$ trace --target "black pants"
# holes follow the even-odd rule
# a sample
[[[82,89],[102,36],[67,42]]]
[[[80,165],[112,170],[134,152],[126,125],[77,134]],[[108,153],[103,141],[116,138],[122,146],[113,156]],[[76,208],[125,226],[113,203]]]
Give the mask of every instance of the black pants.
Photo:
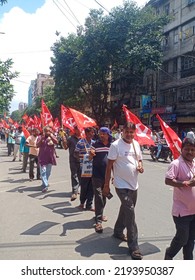
[[[81,204],[85,204],[86,201],[86,209],[90,209],[92,208],[93,196],[93,192],[92,179],[91,177],[87,178],[89,177],[81,177],[81,185],[80,202]]]
[[[167,250],[168,255],[172,258],[183,248],[183,256],[184,260],[193,260],[193,254],[195,235],[195,215],[188,215],[190,216],[179,217],[172,216],[176,227],[176,234],[172,240],[170,246]]]
[[[118,235],[122,235],[125,228],[127,229],[127,241],[130,253],[134,251],[139,249],[138,242],[138,231],[135,219],[135,207],[137,199],[137,190],[133,191],[134,190],[116,188],[116,192],[121,202],[121,204],[117,220],[114,227],[114,234]]]
[[[94,193],[95,211],[95,215],[96,223],[102,223],[102,221],[103,211],[106,204],[106,197],[102,195],[102,191],[104,186],[104,182],[105,182],[103,179],[92,177],[92,181]]]
[[[34,179],[34,165],[36,162],[37,166],[37,175],[36,173],[37,179],[40,179],[40,168],[38,162],[38,157],[34,155],[30,154],[29,157],[29,177],[30,179]]]
[[[80,163],[78,162],[71,162],[69,163],[70,165],[71,177],[72,193],[77,194],[78,192],[78,190],[80,186],[81,176]]]

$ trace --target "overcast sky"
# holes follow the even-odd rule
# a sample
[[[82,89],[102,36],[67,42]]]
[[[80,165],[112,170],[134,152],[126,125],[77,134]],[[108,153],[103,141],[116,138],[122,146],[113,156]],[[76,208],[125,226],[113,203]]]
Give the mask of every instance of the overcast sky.
[[[28,90],[30,83],[30,81],[36,79],[37,73],[49,74],[50,72],[49,68],[51,64],[50,58],[52,55],[50,48],[56,40],[57,38],[55,34],[56,30],[60,32],[62,36],[67,36],[67,33],[76,32],[76,26],[84,23],[86,17],[88,16],[90,8],[101,8],[94,0],[36,0],[32,1],[22,0],[8,0],[8,4],[1,7],[0,5],[0,32],[5,32],[5,34],[0,34],[0,59],[4,61],[8,58],[13,58],[14,66],[13,70],[20,72],[20,76],[13,82],[15,94],[10,111],[17,110],[19,102],[27,102],[28,98]],[[103,5],[105,9],[110,10],[111,8],[122,4],[124,0],[98,0],[98,2]],[[142,0],[137,0],[138,5],[143,6],[147,1]],[[73,11],[74,17],[70,16]]]

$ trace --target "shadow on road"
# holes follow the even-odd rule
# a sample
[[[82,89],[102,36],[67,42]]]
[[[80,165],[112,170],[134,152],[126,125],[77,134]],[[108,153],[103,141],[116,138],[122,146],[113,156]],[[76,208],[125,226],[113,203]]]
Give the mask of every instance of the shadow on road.
[[[22,233],[20,234],[23,235],[39,235],[44,232],[51,228],[52,227],[59,224],[59,223],[52,222],[48,221],[44,221],[34,226]]]

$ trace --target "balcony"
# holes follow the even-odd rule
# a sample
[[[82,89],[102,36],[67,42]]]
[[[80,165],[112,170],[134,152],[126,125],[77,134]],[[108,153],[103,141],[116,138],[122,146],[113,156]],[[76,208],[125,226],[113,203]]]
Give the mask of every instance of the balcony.
[[[187,77],[194,76],[195,74],[195,67],[194,67],[184,70],[181,71],[181,78],[186,78]]]

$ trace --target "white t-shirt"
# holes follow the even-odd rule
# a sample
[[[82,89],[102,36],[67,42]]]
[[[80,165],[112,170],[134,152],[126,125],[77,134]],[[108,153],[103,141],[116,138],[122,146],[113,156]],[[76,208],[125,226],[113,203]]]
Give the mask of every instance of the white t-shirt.
[[[138,157],[136,157],[132,142],[131,144],[126,143],[123,139],[118,139],[111,144],[108,155],[108,159],[113,160],[115,160],[113,167],[114,179],[113,183],[116,188],[123,189],[129,189],[134,190],[138,189],[138,173],[137,168],[138,164],[138,160],[142,160],[142,156],[139,143],[135,140],[133,140],[137,156]]]

